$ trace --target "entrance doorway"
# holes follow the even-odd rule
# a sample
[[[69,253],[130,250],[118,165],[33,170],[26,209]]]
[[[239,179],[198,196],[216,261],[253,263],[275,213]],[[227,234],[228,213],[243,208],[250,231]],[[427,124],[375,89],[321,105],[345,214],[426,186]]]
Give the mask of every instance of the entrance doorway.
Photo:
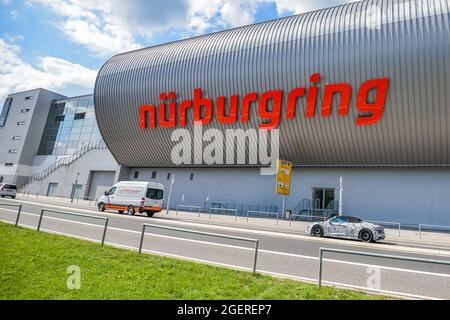
[[[313,208],[316,210],[334,210],[335,201],[335,190],[334,188],[330,188],[314,187],[313,190]]]

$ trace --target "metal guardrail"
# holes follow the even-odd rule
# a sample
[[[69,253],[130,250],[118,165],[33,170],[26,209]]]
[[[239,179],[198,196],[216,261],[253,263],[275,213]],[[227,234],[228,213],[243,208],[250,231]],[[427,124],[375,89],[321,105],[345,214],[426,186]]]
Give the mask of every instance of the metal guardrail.
[[[292,217],[297,217],[304,218],[302,217],[309,218],[309,220],[308,219],[304,219],[304,221],[326,221],[324,217],[316,217],[311,215],[307,216],[303,215],[290,214],[289,217],[289,226],[291,226],[292,222]]]
[[[209,211],[209,219],[210,219],[212,214],[212,210],[216,210],[229,211],[235,212],[235,221],[237,221],[237,216],[238,210],[236,209],[231,209],[215,207],[211,207]]]
[[[195,212],[198,212],[198,217],[200,217],[201,211],[201,206],[197,206],[185,205],[177,205],[176,208],[180,207],[183,208],[188,208],[197,209],[199,210]],[[177,216],[178,213],[178,209],[175,211]],[[193,212],[192,210],[191,212]]]
[[[275,212],[258,211],[252,210],[248,210],[247,213],[247,224],[249,221],[249,214],[250,212],[255,213],[262,213],[266,215],[266,216],[269,215],[276,216],[276,225],[278,225],[279,218],[279,214],[278,212],[274,213]]]
[[[259,240],[255,239],[240,237],[226,235],[206,232],[170,227],[152,224],[143,224],[140,242],[139,249],[139,253],[141,253],[144,239],[145,231],[146,227],[150,227],[167,230],[176,231],[194,234],[210,236],[215,237],[227,239],[238,240],[250,242],[255,242],[255,250],[253,262],[253,273],[256,273],[257,256],[259,245]]]
[[[450,265],[450,261],[430,259],[419,258],[403,256],[383,254],[373,253],[358,251],[338,249],[326,248],[320,248],[319,255],[319,262],[318,281],[318,285],[320,289],[322,281],[323,252],[331,252],[349,254],[354,255],[374,257],[385,258],[389,259],[406,261],[417,262],[430,263],[435,264]]]
[[[444,228],[450,230],[450,226],[438,225],[424,224],[420,224],[418,225],[419,233],[419,239],[423,238],[422,237],[422,231],[423,227],[433,227]]]
[[[16,228],[18,225],[19,220],[22,208],[22,205],[8,204],[4,203],[0,203],[0,206],[17,207],[18,209],[16,218],[15,223]]]
[[[401,223],[397,222],[383,221],[367,220],[363,220],[365,221],[373,223],[377,223],[381,225],[398,225],[398,235],[400,238],[401,234]]]
[[[104,244],[105,238],[109,220],[109,218],[105,217],[101,217],[84,214],[73,213],[69,212],[59,211],[47,209],[41,209],[41,211],[37,228],[37,231],[40,231],[40,229],[44,212],[49,212],[63,214],[75,216],[79,216],[89,218],[102,220],[106,221],[105,222],[101,243],[103,246]],[[71,220],[66,220],[69,221]]]

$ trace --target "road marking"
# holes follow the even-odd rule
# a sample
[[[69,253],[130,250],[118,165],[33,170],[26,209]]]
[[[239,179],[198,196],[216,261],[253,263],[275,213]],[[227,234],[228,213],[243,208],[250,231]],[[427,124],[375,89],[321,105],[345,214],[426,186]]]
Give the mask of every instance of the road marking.
[[[450,274],[438,273],[424,271],[378,265],[354,262],[342,260],[323,258],[323,261],[340,264],[344,264],[363,267],[378,267],[382,269],[393,271],[411,273],[441,277],[450,278]],[[146,233],[147,236],[157,237],[175,240],[180,240],[184,242],[189,242],[236,249],[251,251],[254,251],[254,248],[239,246],[207,241],[191,239],[187,238],[170,236],[150,233]],[[304,255],[261,249],[257,251],[262,253],[286,256],[303,259],[315,260],[315,261],[319,260],[319,257]],[[104,228],[103,226],[99,225],[52,217],[48,216],[45,218],[66,222],[91,226],[100,228]],[[117,231],[137,234],[141,234],[141,232],[132,230],[113,227],[109,227],[108,229]],[[37,216],[39,216],[39,214],[24,212],[22,214]],[[4,209],[8,210],[15,211],[10,209]]]
[[[377,245],[362,243],[356,243],[353,241],[341,239],[319,238],[311,238],[310,236],[290,234],[286,234],[270,231],[224,226],[209,224],[210,223],[204,224],[192,222],[168,220],[164,217],[158,217],[157,220],[161,223],[175,224],[187,226],[191,226],[200,228],[209,229],[223,230],[231,232],[259,234],[271,237],[293,239],[299,239],[305,241],[315,241],[338,244],[360,248],[368,248],[374,250],[383,250],[397,252],[405,252],[429,255],[437,255],[450,256],[450,250],[440,250],[427,248],[423,248],[403,246],[397,246],[393,247],[392,245],[378,243]],[[107,216],[119,219],[127,219],[135,221],[148,221],[148,217],[132,216],[118,216],[117,214],[105,212],[99,215],[97,211],[74,208],[42,203],[23,200],[17,200],[7,199],[14,202],[20,202],[20,201],[32,204],[66,209],[92,213],[96,216]]]
[[[394,291],[384,290],[358,286],[339,283],[338,282],[326,281],[322,280],[322,284],[327,284],[338,287],[345,288],[349,288],[353,289],[362,290],[368,292],[384,293],[395,296],[413,298],[417,299],[430,300],[444,300],[440,298],[411,294]],[[258,270],[258,272],[264,273],[270,275],[278,277],[287,278],[292,278],[292,279],[305,281],[307,282],[318,283],[318,279],[297,276],[289,275],[268,271]]]
[[[429,297],[430,296],[417,295],[395,291],[384,290],[345,284],[336,282],[326,281],[322,281],[322,283],[334,286],[361,290],[368,292],[376,292],[382,294],[387,294],[396,296],[420,299],[437,300],[442,300],[441,298]],[[168,257],[214,265],[235,269],[251,272],[253,268],[250,268],[207,260],[172,254],[143,248],[142,251]],[[290,278],[305,281],[317,283],[317,279],[310,278],[278,273],[261,269],[257,269],[256,272],[283,278]],[[41,230],[49,233],[67,236],[69,237],[101,243],[99,240],[87,237],[80,236],[43,228]],[[112,242],[105,241],[106,244],[116,247],[125,248],[137,251],[138,247],[129,246]],[[22,224],[19,225],[34,230],[35,227],[29,225]],[[7,223],[14,224],[12,222],[1,219]]]
[[[439,255],[450,256],[450,251],[448,250],[425,248],[421,247],[399,246],[393,246],[388,244],[378,243],[376,245],[364,243],[355,243],[354,241],[342,239],[322,238],[313,238],[308,235],[302,235],[281,233],[273,231],[260,230],[256,229],[250,229],[243,227],[216,225],[208,223],[205,224],[193,222],[168,220],[164,216],[156,217],[158,222],[165,223],[179,224],[184,225],[208,229],[212,229],[223,230],[233,232],[257,234],[278,238],[297,239],[313,242],[314,241],[340,244],[359,248],[363,247],[364,248],[383,250],[397,252],[406,252],[429,255]],[[119,219],[127,219],[135,221],[148,221],[148,217],[134,216],[125,216],[107,212],[100,213],[94,210],[81,209],[73,207],[69,207],[17,199],[4,199],[14,202],[23,202],[36,205],[40,205],[55,208],[80,211],[90,213],[99,216],[107,215],[107,216]]]

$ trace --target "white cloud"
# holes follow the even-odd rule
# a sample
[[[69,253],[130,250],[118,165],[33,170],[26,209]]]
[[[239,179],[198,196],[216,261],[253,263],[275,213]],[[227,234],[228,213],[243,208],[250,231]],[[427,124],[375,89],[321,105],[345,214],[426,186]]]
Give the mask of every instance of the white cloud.
[[[227,0],[223,5],[220,11],[221,18],[225,25],[229,25],[233,27],[236,27],[250,24],[254,22],[254,16],[256,12],[257,8],[257,2],[261,1],[236,0]]]
[[[162,34],[175,31],[184,35],[195,35],[210,31],[248,24],[254,22],[254,16],[257,10],[257,3],[269,1],[267,0],[166,0],[162,1],[136,0],[123,1],[115,0],[30,0],[30,4],[39,4],[51,10],[57,16],[55,25],[62,30],[69,39],[83,46],[95,55],[105,57],[118,53],[135,49],[141,46],[136,39],[140,37],[150,40],[157,33]]]
[[[2,103],[8,94],[41,87],[50,90],[54,90],[62,93],[75,88],[83,88],[88,91],[92,91],[96,77],[97,71],[89,69],[77,64],[61,59],[53,57],[41,57],[37,68],[23,61],[19,56],[21,50],[20,46],[13,44],[9,44],[0,38],[0,103]]]
[[[12,20],[16,20],[19,14],[18,11],[13,10],[13,11],[10,12],[10,15]]]
[[[315,1],[307,0],[275,0],[278,15],[281,15],[289,13],[298,14],[308,12],[315,10],[334,6],[354,2],[361,0],[313,0]]]
[[[40,4],[50,9],[58,18],[56,24],[65,34],[71,40],[83,46],[97,56],[107,57],[120,52],[133,50],[140,47],[134,38],[127,24],[113,15],[109,14],[109,6],[112,2],[96,0],[89,1],[83,0],[31,0],[31,4]]]

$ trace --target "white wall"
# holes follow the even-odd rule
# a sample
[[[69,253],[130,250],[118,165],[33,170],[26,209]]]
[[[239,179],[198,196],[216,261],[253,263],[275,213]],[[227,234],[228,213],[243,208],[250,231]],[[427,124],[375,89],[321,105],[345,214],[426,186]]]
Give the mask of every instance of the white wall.
[[[450,225],[450,205],[448,200],[450,195],[450,169],[361,169],[357,168],[347,169],[316,169],[294,168],[293,173],[291,194],[287,199],[287,209],[292,209],[303,198],[312,198],[312,191],[310,187],[339,187],[339,176],[344,177],[344,199],[343,203],[344,213],[374,220],[395,221],[414,224],[421,223]],[[168,172],[175,172],[175,184],[173,189],[172,204],[203,205],[207,197],[213,202],[244,204],[277,205],[281,208],[282,204],[282,197],[275,194],[275,176],[261,176],[258,169],[243,168],[239,169],[211,169],[207,168],[197,169],[168,168],[160,169],[130,169],[129,179],[133,180],[134,170],[139,170],[139,180],[157,181],[165,184],[166,193],[169,189]],[[151,171],[157,171],[157,176],[155,180],[151,179]],[[189,181],[189,175],[194,172],[194,181]],[[184,201],[181,200],[184,192]]]
[[[117,163],[111,154],[108,149],[92,149],[68,166],[61,166],[48,176],[40,181],[35,181],[28,186],[24,191],[25,193],[29,192],[33,194],[39,193],[41,195],[46,195],[49,183],[58,183],[58,187],[56,193],[57,196],[66,197],[70,197],[72,189],[72,185],[77,181],[77,184],[82,184],[83,186],[82,194],[84,195],[86,192],[90,174],[91,171],[115,171],[118,165]]]

